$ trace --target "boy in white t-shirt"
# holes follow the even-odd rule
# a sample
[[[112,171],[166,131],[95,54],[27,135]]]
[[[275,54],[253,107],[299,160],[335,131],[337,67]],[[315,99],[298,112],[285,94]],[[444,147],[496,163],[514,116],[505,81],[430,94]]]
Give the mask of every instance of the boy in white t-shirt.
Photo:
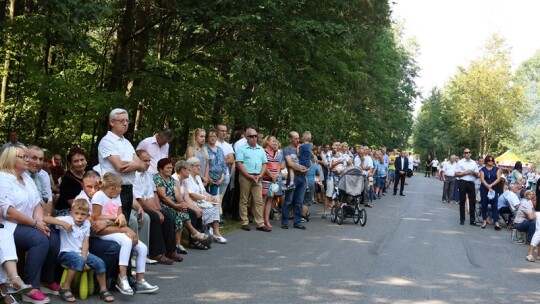
[[[60,252],[58,258],[58,262],[69,268],[65,281],[61,287],[60,296],[65,302],[75,302],[76,300],[71,291],[71,284],[77,272],[81,272],[86,266],[93,268],[100,287],[99,297],[106,302],[111,302],[115,299],[107,289],[106,284],[106,267],[104,261],[100,258],[88,252],[90,231],[91,225],[88,219],[89,213],[89,203],[84,199],[75,199],[72,204],[70,215],[57,217],[45,216],[44,221],[48,224],[56,225],[60,233]]]

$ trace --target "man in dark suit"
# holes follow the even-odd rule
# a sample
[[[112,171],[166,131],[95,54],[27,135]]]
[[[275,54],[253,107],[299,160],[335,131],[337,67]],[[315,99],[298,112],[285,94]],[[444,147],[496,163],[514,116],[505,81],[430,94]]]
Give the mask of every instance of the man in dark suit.
[[[393,195],[396,195],[397,191],[398,184],[398,180],[400,183],[400,196],[405,196],[403,193],[405,183],[406,173],[409,166],[408,162],[408,158],[405,156],[403,151],[400,151],[398,157],[396,157],[395,162],[395,179]]]

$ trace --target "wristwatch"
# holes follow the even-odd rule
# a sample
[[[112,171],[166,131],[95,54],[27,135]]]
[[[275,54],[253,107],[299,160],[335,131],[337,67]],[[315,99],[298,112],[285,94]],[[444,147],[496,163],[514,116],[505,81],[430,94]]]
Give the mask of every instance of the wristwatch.
[[[107,226],[111,223],[111,220],[110,219],[106,219],[105,222]]]

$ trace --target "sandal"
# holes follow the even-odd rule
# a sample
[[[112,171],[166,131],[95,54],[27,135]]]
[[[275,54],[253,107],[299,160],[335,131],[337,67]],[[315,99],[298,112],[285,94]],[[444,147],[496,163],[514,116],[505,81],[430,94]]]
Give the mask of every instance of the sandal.
[[[207,237],[207,235],[200,232],[196,233],[198,234],[192,235],[191,234],[191,238],[192,238],[198,241],[202,241],[206,239]]]
[[[2,303],[9,304],[19,304],[15,298],[10,294],[4,294],[4,292],[0,291],[0,295],[2,298]]]
[[[205,245],[198,241],[194,241],[190,243],[190,247],[194,249],[204,250],[208,250],[209,248]]]
[[[30,285],[25,284],[19,276],[15,276],[6,280],[6,284],[8,284],[6,292],[7,294],[11,294],[24,293],[32,289],[32,286]],[[14,284],[16,280],[22,282],[19,284]]]
[[[60,290],[60,297],[63,301],[72,303],[76,302],[76,299],[72,293],[70,289],[66,289],[62,288]]]
[[[114,296],[109,292],[111,291],[106,290],[104,291],[100,291],[99,295],[100,299],[107,303],[112,302],[115,300]]]

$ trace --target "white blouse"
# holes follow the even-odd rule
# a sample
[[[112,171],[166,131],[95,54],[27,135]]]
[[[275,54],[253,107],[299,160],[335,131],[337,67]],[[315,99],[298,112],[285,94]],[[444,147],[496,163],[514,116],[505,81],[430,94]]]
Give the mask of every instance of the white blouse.
[[[0,205],[2,208],[2,217],[6,219],[8,207],[13,207],[18,211],[31,218],[33,218],[33,213],[35,208],[42,200],[40,195],[34,182],[29,175],[25,172],[22,176],[24,183],[24,185],[18,182],[16,176],[10,173],[0,172]],[[3,221],[5,228],[12,232],[16,229],[17,224],[8,220]]]

